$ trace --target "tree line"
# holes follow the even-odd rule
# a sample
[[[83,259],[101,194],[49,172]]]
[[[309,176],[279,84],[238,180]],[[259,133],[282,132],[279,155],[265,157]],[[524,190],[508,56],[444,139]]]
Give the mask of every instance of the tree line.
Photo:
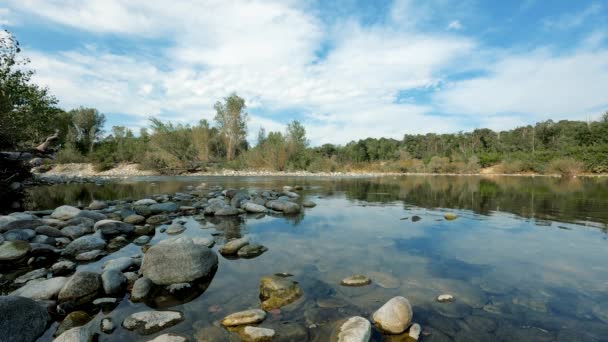
[[[213,122],[202,120],[192,125],[170,123],[151,117],[149,126],[136,132],[124,126],[115,126],[105,131],[105,115],[94,108],[80,107],[67,111],[59,108],[57,99],[45,88],[38,86],[32,81],[33,71],[27,68],[28,60],[19,57],[20,49],[17,40],[8,32],[0,37],[0,150],[15,150],[38,143],[53,132],[59,131],[57,162],[91,162],[101,171],[122,162],[137,163],[143,168],[159,170],[168,173],[215,170],[222,168],[285,171],[305,170],[315,172],[356,171],[457,173],[474,173],[485,167],[494,167],[497,172],[511,173],[522,172],[545,172],[574,173],[584,171],[598,173],[608,172],[608,111],[596,121],[547,121],[503,131],[484,129],[448,134],[405,134],[402,139],[378,138],[367,138],[341,145],[327,144],[312,146],[307,138],[305,126],[296,119],[287,124],[284,131],[272,131],[260,130],[254,142],[247,142],[248,116],[245,100],[233,92],[214,105],[215,115]]]

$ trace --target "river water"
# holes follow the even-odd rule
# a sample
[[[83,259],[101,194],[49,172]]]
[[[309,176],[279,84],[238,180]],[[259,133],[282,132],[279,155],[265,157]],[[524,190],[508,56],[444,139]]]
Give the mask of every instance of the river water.
[[[231,340],[237,337],[219,327],[217,322],[227,314],[259,306],[258,290],[260,277],[280,272],[291,273],[305,291],[302,300],[272,312],[260,326],[277,330],[277,341],[328,341],[336,321],[355,315],[368,317],[387,300],[398,295],[408,298],[413,305],[414,321],[422,325],[424,341],[607,341],[608,331],[608,178],[566,180],[544,177],[527,177],[405,176],[401,177],[348,178],[302,177],[156,177],[134,178],[104,185],[82,184],[45,186],[30,189],[29,209],[51,209],[63,204],[86,205],[93,200],[140,199],[153,194],[172,194],[203,183],[250,190],[279,189],[285,185],[302,185],[301,198],[313,200],[317,205],[294,217],[253,216],[197,221],[189,217],[184,235],[214,237],[219,247],[229,238],[245,236],[270,250],[255,259],[227,259],[221,256],[218,270],[205,292],[188,302],[156,303],[131,303],[127,297],[109,314],[117,324],[117,330],[111,335],[100,334],[101,341],[148,340],[156,335],[142,337],[119,326],[126,315],[158,305],[185,313],[184,322],[161,332],[178,332],[196,340]],[[80,270],[101,270],[101,264],[108,259],[141,253],[139,246],[131,244],[97,262],[78,266]],[[348,288],[340,285],[340,279],[357,273],[369,276],[373,282],[370,286]],[[435,298],[442,293],[452,294],[456,300],[452,303],[438,303]],[[386,337],[374,330],[373,341],[401,341],[400,337]],[[451,221],[443,219],[446,212],[458,214],[458,218]],[[157,231],[152,244],[168,237]],[[42,339],[48,339],[57,322]]]

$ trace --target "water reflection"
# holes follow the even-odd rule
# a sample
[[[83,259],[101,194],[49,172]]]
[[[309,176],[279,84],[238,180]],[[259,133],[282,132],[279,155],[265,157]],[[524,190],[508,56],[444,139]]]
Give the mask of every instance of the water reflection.
[[[317,206],[296,217],[246,215],[238,218],[176,218],[187,222],[184,236],[213,237],[220,247],[227,239],[247,236],[252,242],[269,247],[267,252],[254,259],[220,259],[218,270],[208,287],[193,298],[167,302],[171,309],[185,312],[185,321],[163,332],[179,332],[196,339],[213,337],[218,341],[235,340],[237,336],[217,326],[217,321],[230,313],[260,306],[259,279],[281,271],[291,273],[303,289],[303,297],[271,314],[260,326],[276,329],[278,341],[328,341],[337,322],[354,314],[368,317],[387,300],[396,295],[406,296],[414,306],[414,320],[424,327],[423,341],[602,341],[608,333],[608,249],[605,231],[608,220],[608,191],[606,179],[577,179],[565,182],[557,178],[492,177],[438,177],[328,178],[156,178],[153,185],[145,181],[97,186],[72,185],[37,188],[31,191],[31,208],[47,209],[64,203],[87,204],[91,199],[142,198],[153,193],[173,193],[203,182],[253,190],[279,188],[287,184],[303,185],[302,197],[317,202]],[[130,313],[156,307],[158,303],[134,303],[125,300],[110,314],[118,323]],[[372,285],[356,288],[340,287],[340,279],[355,273],[368,274],[373,280]],[[98,270],[106,259],[139,253],[140,247],[130,244],[115,254],[79,268]],[[100,340],[146,340],[155,336],[143,337],[119,327],[112,335],[100,335]],[[450,304],[437,303],[435,299],[441,293],[454,294],[456,301]],[[390,337],[374,332],[373,341],[398,341],[400,337]],[[457,212],[459,218],[449,222],[442,218],[445,211]],[[158,230],[151,243],[156,243],[168,236]]]

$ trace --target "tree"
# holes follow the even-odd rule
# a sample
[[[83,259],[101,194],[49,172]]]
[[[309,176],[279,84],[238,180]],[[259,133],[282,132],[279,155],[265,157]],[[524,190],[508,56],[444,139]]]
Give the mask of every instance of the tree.
[[[226,145],[226,157],[229,161],[234,159],[237,147],[245,140],[247,129],[246,123],[248,119],[248,115],[245,111],[246,107],[245,100],[239,97],[236,93],[233,93],[225,98],[223,103],[219,101],[213,106],[216,111],[215,120],[217,124],[220,134]]]
[[[91,108],[80,107],[69,112],[72,120],[72,126],[71,141],[84,153],[91,153],[93,150],[93,146],[96,141],[101,138],[103,131],[103,126],[105,122],[105,117],[103,114],[99,113],[97,109]]]

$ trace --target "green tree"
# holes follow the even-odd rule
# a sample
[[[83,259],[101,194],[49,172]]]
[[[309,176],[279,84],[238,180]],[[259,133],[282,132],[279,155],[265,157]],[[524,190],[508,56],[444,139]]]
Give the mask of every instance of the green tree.
[[[226,157],[228,161],[233,160],[236,154],[236,150],[245,140],[247,132],[247,125],[248,115],[245,111],[246,107],[245,100],[239,97],[236,93],[233,93],[225,98],[223,103],[219,101],[213,106],[216,111],[215,120],[218,126],[219,132],[226,146]]]
[[[92,108],[79,107],[79,108],[71,110],[69,113],[72,121],[72,129],[70,137],[73,143],[84,153],[91,153],[93,150],[94,143],[102,137],[103,130],[103,126],[105,122],[105,116],[96,109]]]

